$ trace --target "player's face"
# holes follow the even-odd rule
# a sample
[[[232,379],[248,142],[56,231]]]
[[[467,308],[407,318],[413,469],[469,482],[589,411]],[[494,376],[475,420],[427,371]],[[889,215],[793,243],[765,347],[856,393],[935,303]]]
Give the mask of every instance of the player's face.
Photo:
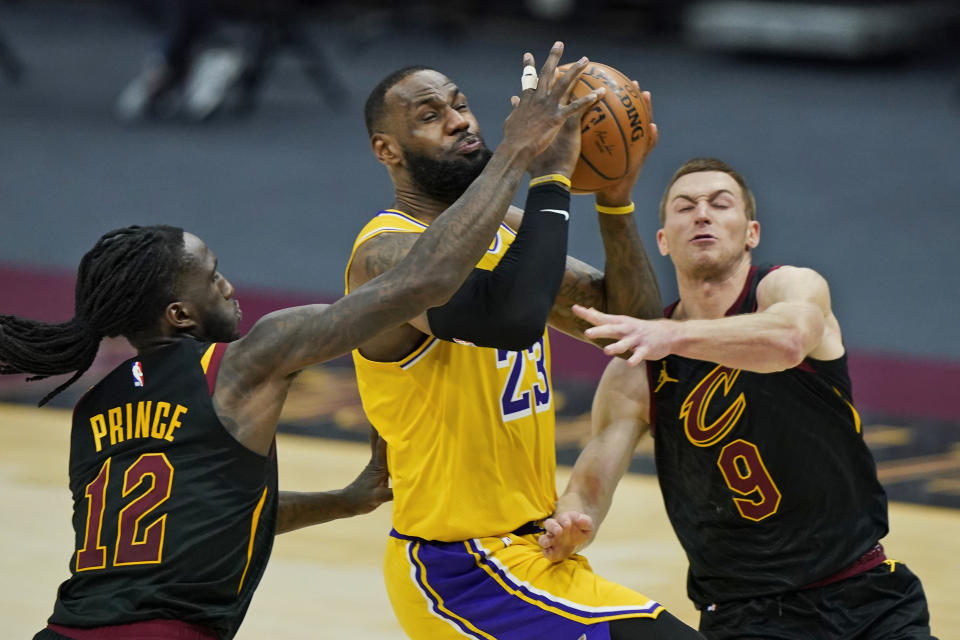
[[[720,278],[748,257],[748,252],[759,243],[759,224],[747,218],[742,190],[735,180],[725,172],[707,171],[688,174],[678,179],[669,190],[663,227],[657,234],[658,247],[662,255],[670,255],[678,271],[698,279]]]
[[[198,325],[197,337],[216,342],[231,342],[239,337],[238,329],[241,313],[238,302],[233,298],[234,288],[218,271],[216,257],[197,236],[184,232],[184,251],[186,259],[186,265],[181,276],[180,295],[181,301],[190,311]]]
[[[431,196],[451,202],[460,196],[484,168],[491,155],[480,134],[479,125],[467,102],[466,96],[447,78],[436,71],[424,70],[412,74],[393,87],[386,98],[393,113],[397,138],[403,153],[404,165],[415,185]]]

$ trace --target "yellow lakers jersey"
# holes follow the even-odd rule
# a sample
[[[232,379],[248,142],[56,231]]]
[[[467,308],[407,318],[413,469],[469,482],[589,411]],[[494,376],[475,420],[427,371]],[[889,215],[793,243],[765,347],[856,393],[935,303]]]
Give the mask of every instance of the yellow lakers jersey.
[[[539,341],[524,351],[514,352],[445,341],[428,336],[426,341],[399,362],[368,361],[356,349],[353,354],[360,394],[366,415],[388,444],[388,462],[394,493],[393,522],[397,532],[429,540],[452,541],[508,533],[524,523],[551,515],[555,504],[554,401],[550,377],[550,352],[546,329]],[[399,211],[385,209],[362,229],[353,247],[350,260],[363,242],[382,233],[422,233],[427,225]],[[476,267],[489,270],[497,264],[516,235],[504,224]]]

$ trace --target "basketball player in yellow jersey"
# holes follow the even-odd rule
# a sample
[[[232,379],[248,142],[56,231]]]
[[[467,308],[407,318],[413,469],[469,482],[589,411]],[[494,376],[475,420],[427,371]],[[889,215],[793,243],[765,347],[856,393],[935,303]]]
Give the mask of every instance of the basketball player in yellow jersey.
[[[630,192],[637,174],[596,197],[606,252],[606,274],[565,256],[570,205],[569,179],[579,155],[579,120],[572,119],[551,145],[527,166],[532,178],[524,212],[512,207],[483,259],[449,302],[361,345],[353,354],[366,415],[386,440],[395,501],[394,527],[386,547],[385,580],[393,608],[404,630],[414,639],[473,638],[512,640],[538,639],[700,638],[648,597],[597,577],[580,555],[554,564],[542,556],[536,535],[555,508],[554,404],[546,323],[580,338],[583,325],[568,311],[575,301],[655,317],[660,309],[659,291],[633,222]],[[357,237],[346,273],[348,291],[375,277],[402,259],[418,237],[453,201],[465,194],[490,157],[463,93],[449,78],[430,68],[408,67],[389,75],[370,93],[365,114],[374,155],[386,167],[395,187],[395,203],[372,219]],[[536,91],[548,90],[562,47],[553,47]],[[656,128],[649,126],[650,147],[656,142]]]

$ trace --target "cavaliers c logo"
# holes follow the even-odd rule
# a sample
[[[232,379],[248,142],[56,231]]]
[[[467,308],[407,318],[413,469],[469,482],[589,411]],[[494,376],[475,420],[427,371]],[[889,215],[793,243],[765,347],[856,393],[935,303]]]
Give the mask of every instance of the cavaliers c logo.
[[[718,365],[710,373],[705,376],[689,394],[682,404],[679,416],[684,425],[688,440],[697,447],[708,447],[720,440],[735,426],[745,409],[746,401],[742,391],[716,420],[707,426],[706,417],[708,408],[715,393],[723,385],[723,397],[728,395],[740,373],[740,369],[731,369]]]

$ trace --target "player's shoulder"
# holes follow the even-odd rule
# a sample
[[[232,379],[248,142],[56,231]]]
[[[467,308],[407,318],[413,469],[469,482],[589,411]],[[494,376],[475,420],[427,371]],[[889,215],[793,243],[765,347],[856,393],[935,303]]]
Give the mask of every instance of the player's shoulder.
[[[810,267],[789,265],[781,265],[770,270],[760,281],[757,286],[757,300],[761,307],[765,307],[774,302],[800,298],[814,300],[829,307],[829,285],[825,277],[816,270]]]
[[[769,269],[759,282],[758,287],[767,288],[800,284],[817,285],[826,285],[827,281],[820,273],[811,267],[790,265],[777,265]]]

